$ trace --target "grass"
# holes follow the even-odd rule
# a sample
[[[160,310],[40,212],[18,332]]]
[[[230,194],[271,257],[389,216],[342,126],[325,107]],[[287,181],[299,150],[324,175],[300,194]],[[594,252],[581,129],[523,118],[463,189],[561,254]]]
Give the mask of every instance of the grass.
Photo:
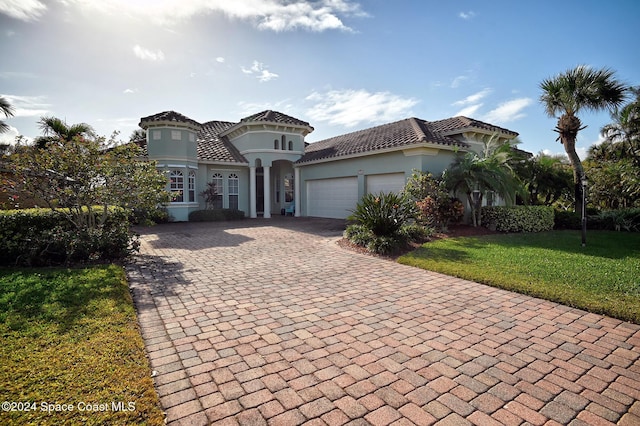
[[[587,247],[581,247],[581,235],[579,231],[555,231],[541,233],[501,234],[472,237],[449,238],[426,243],[421,248],[398,259],[400,263],[414,266],[558,302],[570,306],[640,324],[640,234],[634,233],[599,231],[588,231]]]
[[[20,404],[29,403],[30,411],[0,411],[0,424],[135,424],[164,425],[164,416],[158,402],[131,298],[122,268],[112,265],[78,269],[0,269],[0,357],[2,364],[0,371],[0,394],[2,401],[13,401]],[[73,405],[73,411],[46,411],[48,404]]]

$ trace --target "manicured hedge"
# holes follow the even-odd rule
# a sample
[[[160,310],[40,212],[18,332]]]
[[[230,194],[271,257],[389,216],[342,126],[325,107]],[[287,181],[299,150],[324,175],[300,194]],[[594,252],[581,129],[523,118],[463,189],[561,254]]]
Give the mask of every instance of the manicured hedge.
[[[553,229],[554,225],[554,211],[552,207],[546,206],[493,206],[482,208],[482,222],[485,227],[502,232],[539,232]]]
[[[194,222],[224,221],[231,220],[239,220],[245,218],[245,214],[242,210],[228,209],[212,209],[208,210],[200,210],[189,213],[189,221]]]
[[[0,210],[0,265],[24,265],[33,266],[66,264],[120,260],[137,250],[139,244],[129,228],[128,214],[124,209],[110,208],[107,219],[103,225],[90,230],[77,230],[62,212],[43,209]]]

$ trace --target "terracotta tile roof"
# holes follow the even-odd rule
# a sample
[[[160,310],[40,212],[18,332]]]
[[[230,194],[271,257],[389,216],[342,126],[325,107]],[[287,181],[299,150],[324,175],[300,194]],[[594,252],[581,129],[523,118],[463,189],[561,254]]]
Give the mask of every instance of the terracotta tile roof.
[[[141,126],[145,122],[165,122],[188,123],[197,127],[201,127],[201,124],[194,120],[181,114],[174,111],[166,111],[146,117],[143,117],[140,122]]]
[[[516,136],[518,135],[518,133],[501,127],[463,116],[458,116],[450,118],[431,122],[429,123],[435,131],[438,132],[447,134],[462,133],[462,131],[469,130],[474,128],[494,132],[498,132]]]
[[[266,110],[259,113],[241,119],[241,122],[264,122],[293,125],[309,127],[313,128],[309,123],[295,118],[279,112],[270,110]]]
[[[430,122],[416,118],[409,118],[403,120],[366,129],[331,138],[311,144],[306,147],[304,156],[297,163],[302,163],[324,159],[394,148],[408,146],[423,143],[429,143],[440,145],[457,146],[463,148],[467,147],[467,144],[450,137],[441,134],[432,128]]]
[[[232,162],[249,163],[230,142],[223,135],[221,138],[220,134],[238,123],[219,121],[211,121],[203,124],[201,129],[197,135],[197,149],[198,159],[227,162]]]

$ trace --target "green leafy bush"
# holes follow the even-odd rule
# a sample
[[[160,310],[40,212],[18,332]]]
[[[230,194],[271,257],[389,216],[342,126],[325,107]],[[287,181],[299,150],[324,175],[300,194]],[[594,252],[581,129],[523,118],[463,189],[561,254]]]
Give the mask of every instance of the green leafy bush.
[[[87,229],[78,229],[69,221],[64,209],[54,211],[46,209],[33,209],[0,211],[0,265],[26,265],[33,266],[80,263],[119,260],[125,258],[139,249],[138,237],[130,232],[127,211],[119,208],[110,208],[106,219],[102,225]]]
[[[200,210],[189,213],[189,221],[194,222],[202,222],[221,221],[236,220],[245,219],[245,214],[242,210],[228,209],[210,209],[206,210]]]
[[[364,226],[376,236],[392,236],[396,235],[399,229],[409,220],[415,216],[415,208],[412,202],[408,198],[403,195],[392,193],[381,193],[377,194],[368,194],[364,195],[348,219]]]
[[[425,242],[432,233],[432,229],[416,224],[406,224],[401,227],[396,234],[389,236],[380,236],[376,235],[364,225],[360,224],[351,224],[346,229],[344,235],[349,241],[359,246],[366,248],[369,252],[383,255],[395,253],[406,247],[411,242]]]
[[[554,229],[565,229],[574,230],[581,229],[581,214],[573,211],[555,210],[554,215]]]
[[[170,221],[170,215],[165,207],[159,207],[152,209],[134,209],[132,214],[130,218],[130,223],[137,225],[151,226],[155,224],[166,223]]]
[[[617,231],[638,232],[640,231],[640,208],[633,208],[629,209],[623,209],[603,211],[598,213],[597,215],[589,216],[587,220],[587,227],[591,229],[613,230]]]
[[[486,206],[482,208],[482,215],[484,218],[484,224],[488,228],[503,232],[539,232],[553,229],[554,225],[554,211],[552,207],[546,206]]]

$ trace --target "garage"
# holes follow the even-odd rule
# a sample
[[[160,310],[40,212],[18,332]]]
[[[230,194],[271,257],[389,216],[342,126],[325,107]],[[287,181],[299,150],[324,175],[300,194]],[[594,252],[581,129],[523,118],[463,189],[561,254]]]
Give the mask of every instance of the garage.
[[[357,177],[346,177],[339,178],[312,180],[306,182],[307,206],[307,216],[330,218],[346,218],[356,206],[358,199],[358,184]]]
[[[367,175],[366,180],[367,193],[373,194],[377,194],[381,192],[387,193],[391,192],[398,193],[405,188],[405,173],[392,173],[390,174]]]

